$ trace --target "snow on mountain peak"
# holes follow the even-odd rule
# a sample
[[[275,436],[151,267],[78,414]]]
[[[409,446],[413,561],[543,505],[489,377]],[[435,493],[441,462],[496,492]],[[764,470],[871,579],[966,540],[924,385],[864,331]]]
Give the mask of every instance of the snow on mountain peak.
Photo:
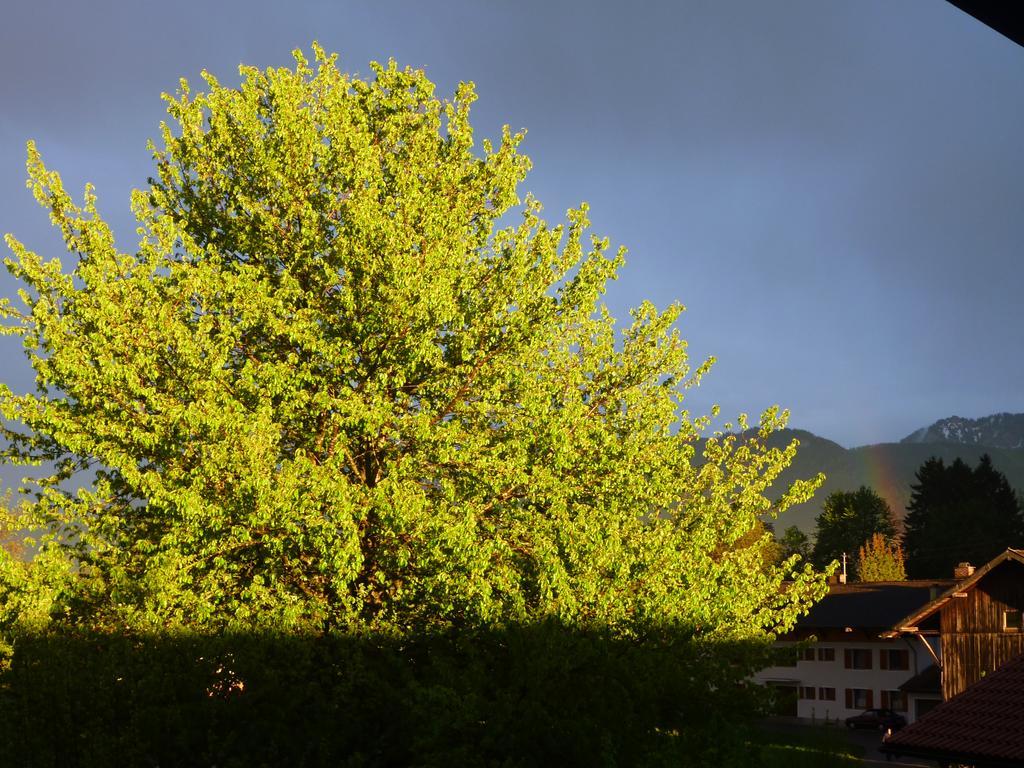
[[[1011,449],[1024,447],[1024,414],[1013,414],[1003,412],[975,419],[953,416],[938,421],[930,426],[917,430],[900,441],[904,443],[949,443]]]

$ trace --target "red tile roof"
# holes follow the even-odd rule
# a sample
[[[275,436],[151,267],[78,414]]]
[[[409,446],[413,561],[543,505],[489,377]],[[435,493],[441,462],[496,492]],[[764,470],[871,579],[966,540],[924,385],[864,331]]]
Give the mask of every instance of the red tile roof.
[[[921,719],[889,738],[881,749],[886,752],[984,766],[1024,766],[1024,655],[1020,655],[991,673],[956,697],[936,707]]]

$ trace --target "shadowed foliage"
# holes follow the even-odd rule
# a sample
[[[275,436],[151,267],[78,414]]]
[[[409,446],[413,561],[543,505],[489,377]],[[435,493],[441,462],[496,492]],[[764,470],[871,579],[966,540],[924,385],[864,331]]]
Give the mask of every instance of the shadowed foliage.
[[[745,673],[764,659],[765,646],[753,643],[703,644],[662,631],[642,643],[619,641],[599,632],[584,633],[548,623],[466,634],[411,638],[239,634],[223,635],[61,632],[21,636],[9,668],[0,674],[0,762],[5,765],[68,766],[382,766],[688,765],[745,764],[741,746],[747,716],[754,713],[764,691],[743,681]]]
[[[862,485],[858,490],[851,492],[833,492],[825,499],[822,512],[816,519],[817,527],[816,538],[812,554],[813,561],[821,567],[842,558],[844,553],[852,558],[864,542],[869,540],[877,532],[888,538],[896,534],[893,514],[887,503],[871,488]]]
[[[1003,473],[995,469],[987,453],[973,469],[959,457],[947,465],[941,458],[933,457],[924,462],[917,471],[911,499],[907,509],[903,539],[907,571],[911,578],[948,577],[959,562],[985,563],[1009,547],[1024,545],[1024,514],[1020,500]]]

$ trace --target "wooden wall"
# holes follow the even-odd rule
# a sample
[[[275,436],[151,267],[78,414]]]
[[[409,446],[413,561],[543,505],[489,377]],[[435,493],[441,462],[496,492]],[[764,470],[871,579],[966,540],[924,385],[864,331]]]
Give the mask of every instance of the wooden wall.
[[[1024,610],[1024,566],[1010,559],[984,576],[965,596],[951,598],[941,610],[942,664],[943,699],[947,700],[1012,658],[1024,653],[1024,633],[1003,631],[1003,611],[1009,609]]]

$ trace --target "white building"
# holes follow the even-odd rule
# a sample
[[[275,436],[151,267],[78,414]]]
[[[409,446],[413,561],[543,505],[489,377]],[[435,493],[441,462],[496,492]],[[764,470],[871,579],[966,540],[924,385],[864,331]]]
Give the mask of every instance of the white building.
[[[919,675],[938,660],[938,644],[912,638],[883,639],[882,634],[891,630],[898,621],[927,604],[955,582],[951,580],[837,584],[832,586],[828,595],[800,620],[794,631],[778,641],[777,646],[785,659],[782,664],[761,670],[754,679],[777,690],[778,712],[810,720],[840,720],[871,708],[887,708],[902,713],[910,723],[942,697],[917,688],[913,693],[901,691],[901,686],[913,679],[920,681]]]

